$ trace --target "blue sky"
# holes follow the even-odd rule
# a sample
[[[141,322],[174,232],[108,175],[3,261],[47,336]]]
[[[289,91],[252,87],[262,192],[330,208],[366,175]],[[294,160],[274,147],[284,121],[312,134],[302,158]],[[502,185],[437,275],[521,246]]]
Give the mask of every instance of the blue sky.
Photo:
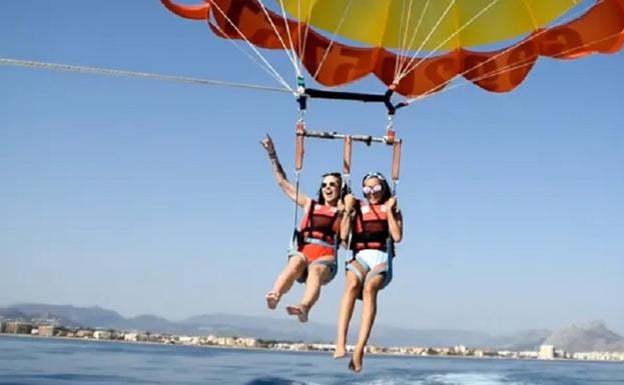
[[[282,306],[275,312],[266,311],[263,297],[285,262],[294,207],[275,185],[266,156],[258,142],[267,131],[272,135],[285,168],[292,177],[296,105],[291,95],[126,78],[45,71],[1,66],[0,79],[0,304],[35,302],[108,307],[128,316],[150,313],[176,319],[207,312],[286,317]],[[392,285],[381,294],[378,322],[413,328],[465,328],[499,333],[534,327],[555,328],[600,319],[617,332],[624,333],[624,313],[620,294],[624,291],[624,133],[622,126],[623,53],[567,62],[541,59],[524,84],[512,93],[495,95],[467,85],[414,104],[397,115],[396,128],[405,141],[398,198],[405,215],[405,239],[401,242]],[[229,42],[215,38],[204,23],[181,20],[167,12],[157,1],[112,1],[100,2],[23,0],[0,4],[0,57],[149,72],[270,85],[277,84]],[[313,100],[306,118],[310,129],[381,135],[387,119],[381,106]],[[340,168],[342,153],[340,142],[308,142],[302,190],[313,193],[323,172]],[[390,155],[386,148],[354,147],[353,172],[356,179],[370,169],[390,173]],[[342,273],[324,291],[311,320],[334,323],[343,284]],[[290,81],[293,75],[283,51],[266,55]],[[367,78],[352,89],[383,92],[381,83]],[[297,302],[302,291],[298,286],[283,300],[284,305]]]

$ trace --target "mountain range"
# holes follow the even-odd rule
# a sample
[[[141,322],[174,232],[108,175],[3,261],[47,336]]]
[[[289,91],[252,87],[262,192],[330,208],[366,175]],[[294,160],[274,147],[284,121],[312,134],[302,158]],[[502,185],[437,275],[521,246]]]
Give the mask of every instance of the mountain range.
[[[290,319],[283,319],[225,314],[210,314],[194,316],[180,321],[172,321],[153,315],[143,315],[131,318],[125,318],[115,311],[97,307],[78,307],[67,305],[30,304],[20,304],[0,308],[0,319],[20,319],[24,320],[47,319],[68,327],[87,327],[109,329],[147,331],[154,333],[169,333],[181,335],[209,335],[252,337],[268,340],[319,342],[332,342],[335,335],[335,325],[312,322],[301,324]],[[542,344],[550,344],[570,352],[585,351],[617,351],[624,352],[624,338],[609,330],[603,322],[597,321],[586,325],[572,326],[556,331],[539,329],[522,331],[513,334],[497,336],[477,331],[453,329],[410,329],[384,325],[376,325],[369,343],[387,346],[429,346],[433,347],[463,345],[476,348],[491,348],[513,350],[536,350]],[[352,325],[353,335],[348,336],[350,341],[354,341],[356,337],[357,325]]]

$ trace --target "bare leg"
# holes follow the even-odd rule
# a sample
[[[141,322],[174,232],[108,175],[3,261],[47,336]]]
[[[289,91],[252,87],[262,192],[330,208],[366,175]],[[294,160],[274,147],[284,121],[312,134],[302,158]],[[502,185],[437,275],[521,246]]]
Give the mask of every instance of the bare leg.
[[[300,322],[308,322],[308,312],[318,299],[320,295],[321,283],[325,275],[329,273],[329,269],[327,266],[319,264],[314,264],[309,266],[308,267],[308,275],[306,281],[306,285],[303,297],[299,305],[286,307],[288,314],[297,316]]]
[[[295,280],[299,277],[306,267],[306,263],[300,256],[294,256],[289,259],[288,264],[275,281],[273,288],[266,296],[267,304],[270,309],[275,309],[282,295],[289,291]]]
[[[362,369],[362,365],[364,350],[368,340],[376,316],[377,304],[377,295],[384,281],[384,275],[379,275],[365,283],[363,294],[362,317],[358,340],[353,356],[349,364],[349,368],[356,372],[360,372]]]
[[[336,349],[333,358],[343,358],[346,354],[346,344],[348,328],[353,312],[356,299],[358,294],[361,289],[361,283],[355,274],[351,271],[347,271],[345,290],[342,297],[340,306],[336,342]],[[356,262],[352,262],[352,264],[361,271],[365,270]]]

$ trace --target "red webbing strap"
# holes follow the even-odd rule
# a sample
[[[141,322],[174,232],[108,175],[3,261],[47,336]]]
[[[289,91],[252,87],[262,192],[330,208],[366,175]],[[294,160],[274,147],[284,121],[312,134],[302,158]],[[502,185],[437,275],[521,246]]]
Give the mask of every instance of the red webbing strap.
[[[296,141],[295,164],[295,169],[298,173],[303,168],[304,146],[305,127],[303,122],[298,122],[296,129]]]
[[[350,175],[351,171],[352,153],[352,137],[347,135],[345,138],[344,147],[343,170],[343,175]]]
[[[392,179],[395,183],[399,180],[400,172],[400,168],[401,148],[402,142],[399,140],[395,140],[393,145],[393,149],[392,172]]]

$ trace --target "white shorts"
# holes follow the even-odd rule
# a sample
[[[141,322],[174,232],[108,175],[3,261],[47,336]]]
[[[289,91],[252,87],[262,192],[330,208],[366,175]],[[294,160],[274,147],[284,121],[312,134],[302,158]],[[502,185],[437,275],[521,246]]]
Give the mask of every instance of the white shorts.
[[[382,284],[381,289],[385,288],[392,280],[393,276],[392,260],[387,252],[381,250],[371,249],[364,249],[356,253],[351,260],[347,261],[346,270],[352,272],[364,287],[365,282],[381,274],[384,274],[384,280]],[[353,260],[357,261],[365,270],[364,274],[350,263]],[[381,264],[385,264],[384,268],[377,269],[375,268]],[[362,294],[360,291],[358,298],[362,299]]]
[[[370,249],[364,249],[356,253],[354,257],[366,270],[370,270],[374,269],[377,265],[389,262],[388,261],[388,253],[384,251],[380,250]]]

